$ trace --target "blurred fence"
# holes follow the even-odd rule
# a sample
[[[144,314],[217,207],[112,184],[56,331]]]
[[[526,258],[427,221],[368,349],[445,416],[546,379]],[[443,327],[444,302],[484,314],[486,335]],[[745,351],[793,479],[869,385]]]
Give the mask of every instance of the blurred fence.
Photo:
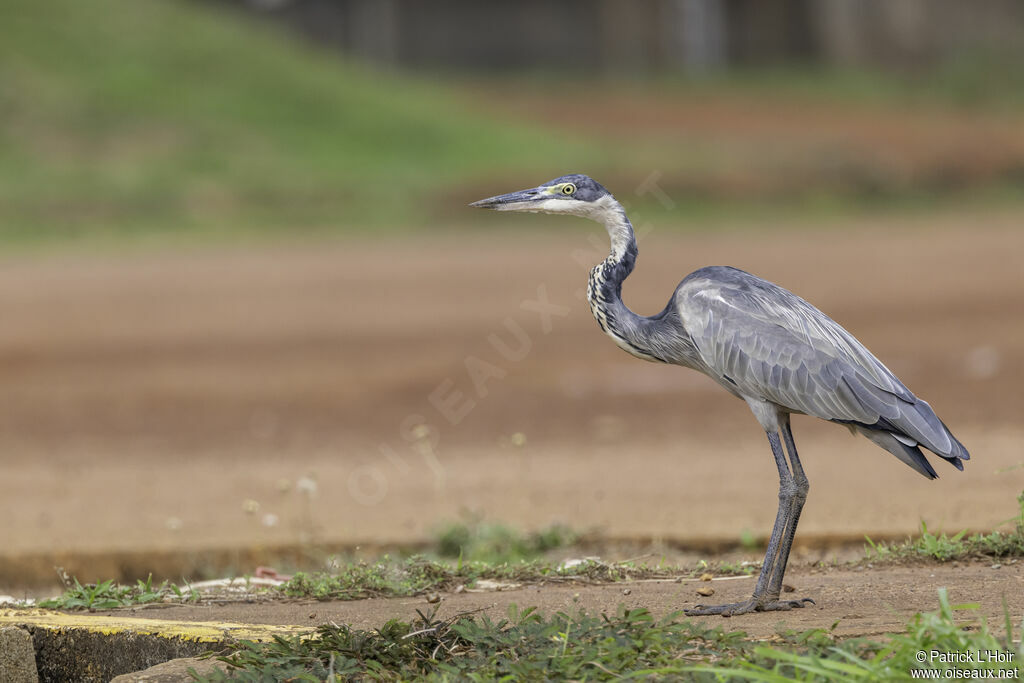
[[[251,8],[292,25],[311,37],[365,60],[409,66],[433,66],[477,69],[548,68],[600,71],[700,70],[731,65],[805,62],[851,66],[926,66],[972,51],[1019,55],[1024,35],[1024,3],[1014,0],[664,0],[487,0],[217,0]]]

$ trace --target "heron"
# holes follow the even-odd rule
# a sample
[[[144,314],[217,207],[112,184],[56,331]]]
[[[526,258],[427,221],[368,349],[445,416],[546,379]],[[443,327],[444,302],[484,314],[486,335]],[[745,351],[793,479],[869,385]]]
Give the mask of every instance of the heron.
[[[600,184],[584,174],[568,174],[536,187],[480,200],[469,205],[492,210],[574,215],[602,223],[610,236],[610,255],[591,270],[586,293],[592,314],[602,330],[624,351],[646,361],[683,366],[705,374],[734,396],[744,400],[766,434],[779,476],[779,505],[762,566],[751,599],[737,603],[694,606],[686,615],[736,615],[753,612],[784,611],[815,603],[812,598],[780,599],[784,576],[797,526],[810,485],[798,455],[790,424],[791,414],[805,414],[839,424],[867,438],[931,480],[939,476],[921,451],[922,446],[962,471],[968,452],[925,401],[916,396],[854,336],[810,303],[780,286],[742,270],[726,266],[702,267],[680,281],[662,312],[646,317],[629,310],[621,296],[623,282],[633,272],[638,253],[633,227],[621,204]]]

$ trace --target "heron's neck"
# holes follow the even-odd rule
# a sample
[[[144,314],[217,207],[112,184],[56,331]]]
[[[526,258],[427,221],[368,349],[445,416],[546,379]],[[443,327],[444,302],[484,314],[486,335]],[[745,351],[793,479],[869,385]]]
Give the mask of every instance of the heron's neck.
[[[593,315],[602,329],[622,348],[633,355],[649,360],[657,360],[643,342],[639,333],[646,319],[630,310],[623,302],[621,296],[622,283],[633,271],[638,252],[633,228],[621,205],[608,196],[592,217],[604,223],[611,240],[611,250],[608,257],[592,269],[590,274],[587,295]]]

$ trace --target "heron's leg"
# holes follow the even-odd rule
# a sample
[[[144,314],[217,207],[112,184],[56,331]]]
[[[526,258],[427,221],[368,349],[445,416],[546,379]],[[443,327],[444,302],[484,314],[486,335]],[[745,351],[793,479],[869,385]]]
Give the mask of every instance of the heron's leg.
[[[784,575],[800,515],[809,490],[809,482],[803,470],[796,449],[788,418],[782,424],[781,430],[792,469],[793,478],[796,490],[791,502],[792,507],[787,524],[783,534],[778,559],[769,587],[769,593],[777,597],[781,591]]]
[[[752,598],[744,602],[711,606],[697,605],[694,609],[685,610],[686,615],[693,616],[719,614],[729,616],[755,611],[787,610],[804,606],[804,600],[779,601],[779,588],[773,588],[776,569],[782,559],[781,569],[784,573],[785,559],[781,557],[780,551],[783,543],[785,532],[789,527],[793,509],[793,504],[798,488],[791,473],[777,432],[766,433],[778,468],[780,483],[778,512],[759,576]]]
[[[788,524],[792,498],[795,492],[795,484],[787,464],[778,433],[771,432],[767,434],[777,466],[779,475],[779,507],[762,566],[753,596],[756,601],[764,597],[766,591],[769,587],[778,556],[779,549],[783,534]]]

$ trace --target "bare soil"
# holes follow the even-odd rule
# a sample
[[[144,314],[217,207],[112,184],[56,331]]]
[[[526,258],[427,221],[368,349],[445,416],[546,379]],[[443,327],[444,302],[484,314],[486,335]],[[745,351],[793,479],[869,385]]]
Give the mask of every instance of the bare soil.
[[[827,568],[794,567],[786,581],[795,590],[786,597],[811,597],[816,604],[786,612],[759,613],[730,617],[701,617],[708,625],[746,632],[753,637],[767,638],[786,630],[831,629],[839,637],[876,636],[901,631],[915,613],[938,610],[937,590],[946,587],[952,605],[976,603],[978,608],[955,613],[958,621],[976,623],[985,618],[996,632],[1004,630],[1004,599],[1016,628],[1024,614],[1024,564],[994,566],[987,564],[925,565],[913,567]],[[614,614],[619,607],[649,609],[657,618],[699,604],[717,604],[748,599],[756,577],[730,578],[710,582],[692,581],[677,583],[672,581],[636,582],[596,585],[548,584],[499,591],[442,594],[440,603],[429,604],[426,598],[375,599],[344,602],[303,601],[205,606],[161,606],[131,610],[137,616],[159,619],[293,625],[334,623],[367,629],[378,628],[389,619],[414,620],[419,610],[428,615],[437,606],[436,618],[448,618],[462,612],[481,610],[496,620],[506,617],[508,605],[535,606],[546,614],[583,608],[590,612]],[[695,590],[711,586],[715,595],[703,598]]]
[[[775,512],[777,480],[764,436],[746,407],[694,372],[637,361],[602,336],[580,296],[588,268],[605,254],[605,236],[538,217],[538,227],[525,234],[480,232],[366,242],[91,255],[65,254],[8,257],[0,269],[0,472],[0,588],[35,584],[58,563],[87,579],[107,578],[126,552],[160,576],[159,557],[185,558],[184,573],[201,574],[207,552],[236,553],[238,571],[249,571],[252,550],[280,547],[373,546],[423,541],[442,522],[470,513],[529,529],[560,522],[609,537],[709,547],[767,533]],[[703,264],[732,264],[774,280],[814,302],[858,336],[946,421],[973,453],[963,474],[938,461],[940,479],[930,483],[870,443],[834,426],[801,417],[794,432],[812,485],[798,535],[804,554],[836,542],[908,535],[925,519],[931,528],[989,530],[1013,516],[1024,479],[1024,295],[1022,215],[987,212],[850,221],[814,233],[758,223],[710,234],[683,234],[656,227],[641,239],[638,269],[625,287],[625,299],[636,311],[656,313],[682,276]]]

